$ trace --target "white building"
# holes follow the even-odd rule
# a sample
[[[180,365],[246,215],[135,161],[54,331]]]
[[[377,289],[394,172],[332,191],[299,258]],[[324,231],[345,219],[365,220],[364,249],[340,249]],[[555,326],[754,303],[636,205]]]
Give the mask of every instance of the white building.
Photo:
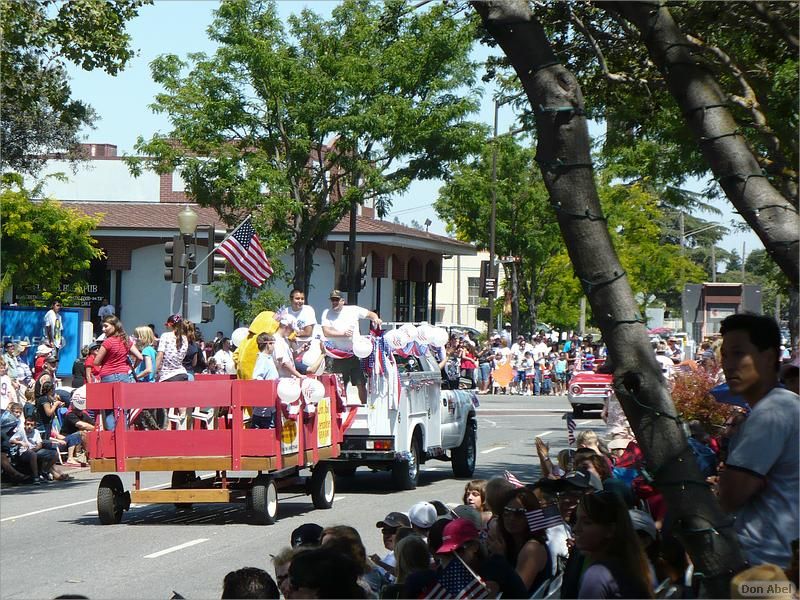
[[[55,198],[88,215],[102,215],[101,222],[93,234],[106,254],[105,258],[94,262],[88,275],[90,290],[85,303],[94,321],[102,298],[109,298],[128,331],[141,324],[154,323],[158,331],[171,312],[180,312],[182,286],[164,280],[164,244],[178,234],[178,214],[187,203],[199,214],[199,226],[222,227],[215,211],[192,204],[185,193],[183,180],[175,173],[163,175],[146,172],[135,179],[111,144],[85,144],[84,149],[87,159],[76,166],[56,156],[47,162],[41,177],[60,172],[67,176],[67,181],[45,178],[43,197]],[[384,320],[431,320],[446,317],[460,301],[466,305],[469,301],[466,276],[458,289],[450,283],[449,270],[443,285],[443,256],[472,257],[476,253],[472,246],[452,239],[374,218],[374,210],[368,206],[361,208],[357,221],[357,252],[367,259],[368,276],[366,288],[359,293],[359,305],[379,311]],[[346,216],[328,236],[326,245],[315,252],[311,288],[307,292],[307,302],[316,307],[318,314],[329,305],[328,294],[338,283],[343,245],[348,240],[349,220]],[[217,330],[229,332],[237,326],[228,307],[220,303],[216,305],[214,320],[200,326],[207,337]],[[204,284],[191,284],[189,319],[200,322],[200,301],[215,302]],[[197,236],[200,243],[207,236],[200,227]],[[280,259],[291,267],[291,255]],[[204,257],[205,249],[198,248],[198,260]],[[288,297],[289,286],[279,283],[279,289],[284,288]],[[24,305],[25,297],[19,296],[13,299]]]

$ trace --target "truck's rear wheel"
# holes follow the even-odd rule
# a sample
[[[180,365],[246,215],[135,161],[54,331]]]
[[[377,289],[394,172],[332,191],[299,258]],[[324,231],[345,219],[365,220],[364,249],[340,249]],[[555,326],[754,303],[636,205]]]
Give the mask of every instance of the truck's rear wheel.
[[[476,464],[476,436],[474,422],[468,420],[464,437],[460,445],[452,450],[452,469],[455,477],[464,478],[471,477],[474,472]]]
[[[396,460],[392,466],[392,477],[395,487],[399,490],[412,490],[416,488],[418,482],[420,462],[419,461],[421,455],[419,437],[415,435],[412,440],[409,460]]]

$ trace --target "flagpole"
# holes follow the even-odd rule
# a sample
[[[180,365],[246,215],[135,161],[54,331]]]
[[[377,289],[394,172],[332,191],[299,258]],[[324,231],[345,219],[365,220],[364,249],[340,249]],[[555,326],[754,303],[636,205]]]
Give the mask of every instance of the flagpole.
[[[239,230],[246,221],[252,217],[252,214],[250,214],[235,228],[228,234],[223,238],[223,240],[212,249],[207,254],[202,260],[198,262],[194,268],[188,273],[189,276],[193,275],[197,269],[213,255],[222,244]],[[209,232],[209,236],[212,236],[212,240],[214,234],[213,229]]]

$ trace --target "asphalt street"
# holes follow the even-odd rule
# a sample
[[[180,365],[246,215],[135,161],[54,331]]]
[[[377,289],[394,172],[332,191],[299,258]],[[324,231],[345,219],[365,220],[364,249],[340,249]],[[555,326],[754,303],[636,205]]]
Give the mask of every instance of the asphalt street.
[[[405,511],[421,499],[460,503],[465,481],[453,478],[449,463],[430,461],[423,465],[418,488],[412,491],[393,491],[388,473],[359,469],[354,478],[337,478],[336,502],[331,510],[314,510],[309,496],[280,494],[277,524],[269,526],[255,525],[242,504],[195,505],[192,511],[179,512],[171,505],[132,506],[119,525],[100,525],[96,510],[96,491],[101,475],[80,469],[73,481],[39,486],[4,487],[0,507],[0,595],[5,599],[49,599],[65,593],[82,594],[92,598],[169,598],[174,590],[189,599],[220,598],[222,580],[229,571],[250,565],[272,571],[270,556],[289,544],[290,532],[303,523],[315,522],[323,526],[347,524],[359,529],[368,554],[384,552],[376,523],[392,510]],[[570,409],[565,397],[482,396],[478,424],[478,457],[475,478],[488,478],[509,469],[522,481],[535,481],[540,474],[533,439],[538,435],[549,442],[553,451],[567,447],[566,425],[561,416]],[[142,473],[142,487],[168,487],[169,473]],[[592,413],[578,422],[578,429],[602,428],[598,413]],[[121,474],[127,490],[132,486],[132,473]]]

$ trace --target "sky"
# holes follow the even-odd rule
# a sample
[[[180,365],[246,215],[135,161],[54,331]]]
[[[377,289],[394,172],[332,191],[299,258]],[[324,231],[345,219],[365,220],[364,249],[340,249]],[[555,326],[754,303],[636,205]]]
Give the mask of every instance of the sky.
[[[148,138],[157,132],[166,133],[171,129],[167,116],[152,113],[149,106],[160,89],[151,79],[149,63],[160,54],[172,53],[182,57],[191,52],[214,52],[214,46],[205,33],[218,2],[210,0],[156,0],[154,5],[141,7],[139,16],[127,24],[133,46],[139,52],[125,70],[113,78],[101,71],[87,72],[74,67],[70,69],[73,96],[91,104],[99,116],[95,129],[82,132],[86,142],[116,144],[119,154],[133,154],[133,147],[138,136]],[[442,181],[413,182],[407,193],[394,199],[390,220],[396,217],[407,225],[414,219],[422,224],[427,218],[432,221],[429,231],[445,235],[445,225],[437,216],[432,207]],[[319,0],[309,1],[278,1],[279,14],[284,18],[307,7],[323,15],[328,15],[337,2]],[[730,233],[720,242],[720,246],[741,253],[742,243],[746,243],[747,253],[764,245],[749,231],[745,233]],[[493,119],[493,89],[485,88],[478,118],[491,126]],[[732,220],[743,221],[732,210],[727,202],[721,201],[716,204],[724,213],[721,217],[699,215],[706,219],[728,226]],[[501,133],[510,129],[514,120],[512,109],[507,106],[500,109],[497,129]],[[475,56],[483,60],[491,50],[480,47],[475,50]],[[701,192],[703,184],[697,181],[685,187]]]

